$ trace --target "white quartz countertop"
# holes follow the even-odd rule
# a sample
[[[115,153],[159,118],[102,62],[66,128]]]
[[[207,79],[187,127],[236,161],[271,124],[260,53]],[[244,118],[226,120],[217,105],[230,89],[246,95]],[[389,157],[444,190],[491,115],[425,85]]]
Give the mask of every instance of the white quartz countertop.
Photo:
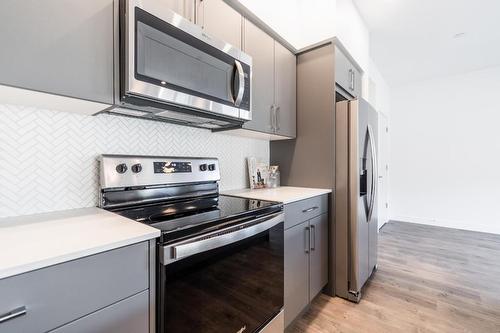
[[[0,219],[0,279],[56,264],[72,260],[155,238],[160,236],[159,230],[98,208],[84,208],[57,212]]]
[[[254,199],[281,202],[286,204],[333,192],[331,189],[307,188],[303,187],[299,187],[281,186],[283,187],[264,189],[246,189],[225,191],[221,194],[232,196]]]

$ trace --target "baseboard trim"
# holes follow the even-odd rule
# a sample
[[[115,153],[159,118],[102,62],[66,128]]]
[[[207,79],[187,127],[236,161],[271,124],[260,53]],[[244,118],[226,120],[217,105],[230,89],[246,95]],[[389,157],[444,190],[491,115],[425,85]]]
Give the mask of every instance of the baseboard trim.
[[[486,225],[483,223],[474,223],[467,221],[448,220],[440,219],[432,219],[420,217],[405,216],[397,215],[395,216],[391,216],[390,221],[394,221],[412,223],[434,226],[441,227],[463,230],[486,233],[495,234],[500,234],[500,225]]]

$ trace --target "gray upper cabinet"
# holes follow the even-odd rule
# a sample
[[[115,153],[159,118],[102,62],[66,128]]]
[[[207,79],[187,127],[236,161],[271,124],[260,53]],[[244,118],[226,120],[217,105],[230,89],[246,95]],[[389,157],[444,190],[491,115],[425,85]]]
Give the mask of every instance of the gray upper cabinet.
[[[284,240],[285,238],[284,251],[285,255],[284,260],[284,288],[285,326],[289,325],[309,303],[309,292],[308,288],[309,272],[309,241],[307,238],[309,227],[308,222],[304,222],[289,229],[285,230]]]
[[[2,48],[0,55],[0,84],[109,104],[113,104],[113,0],[64,1],[60,0],[1,0],[0,5],[0,42]]]
[[[273,121],[272,117],[274,116],[272,108],[274,103],[274,40],[268,35],[249,21],[245,19],[244,28],[244,41],[243,50],[251,56],[253,61],[252,70],[252,120],[244,124],[244,128],[267,133],[273,133]]]
[[[310,279],[309,292],[311,299],[321,292],[321,291],[328,281],[328,214],[323,214],[310,220],[310,236],[311,240],[310,263]]]
[[[208,35],[218,38],[236,47],[241,49],[242,25],[242,16],[222,0],[198,0],[196,11],[196,23],[202,27],[206,31]]]
[[[195,13],[195,0],[163,0],[167,5],[167,6],[175,12],[192,22],[194,21]]]
[[[295,55],[249,21],[245,19],[243,38],[243,50],[253,57],[252,78],[252,120],[244,124],[243,128],[265,133],[278,135],[291,138],[296,137],[296,59]]]
[[[361,72],[357,68],[340,49],[336,45],[335,50],[335,81],[344,91],[348,93],[355,98],[359,97],[361,96],[362,76]]]
[[[277,42],[275,42],[275,90],[276,124],[276,133],[283,136],[294,137],[296,136],[296,58],[294,54]]]

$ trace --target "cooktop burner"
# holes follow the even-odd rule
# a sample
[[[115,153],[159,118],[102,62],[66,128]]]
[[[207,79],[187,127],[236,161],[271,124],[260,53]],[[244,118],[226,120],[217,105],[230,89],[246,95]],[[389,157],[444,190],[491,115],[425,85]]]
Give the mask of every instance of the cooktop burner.
[[[200,197],[186,200],[181,200],[174,202],[137,206],[128,208],[112,209],[112,211],[123,216],[152,226],[162,230],[162,242],[166,242],[179,239],[184,237],[219,229],[246,218],[250,219],[262,215],[271,214],[282,210],[282,206],[280,203],[219,195],[215,196]]]

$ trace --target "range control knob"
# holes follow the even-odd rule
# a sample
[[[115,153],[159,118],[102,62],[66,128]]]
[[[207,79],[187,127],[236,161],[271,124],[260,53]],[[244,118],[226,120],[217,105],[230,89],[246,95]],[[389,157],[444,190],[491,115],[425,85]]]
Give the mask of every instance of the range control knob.
[[[207,164],[201,164],[199,168],[200,168],[200,171],[206,171],[207,169]]]
[[[125,163],[121,163],[116,166],[116,171],[121,174],[125,173],[127,170],[128,169],[126,164]]]
[[[142,165],[139,163],[137,164],[132,165],[131,169],[133,173],[138,173],[142,171]]]
[[[209,164],[208,167],[209,171],[214,171],[216,166],[214,165],[216,164]]]

